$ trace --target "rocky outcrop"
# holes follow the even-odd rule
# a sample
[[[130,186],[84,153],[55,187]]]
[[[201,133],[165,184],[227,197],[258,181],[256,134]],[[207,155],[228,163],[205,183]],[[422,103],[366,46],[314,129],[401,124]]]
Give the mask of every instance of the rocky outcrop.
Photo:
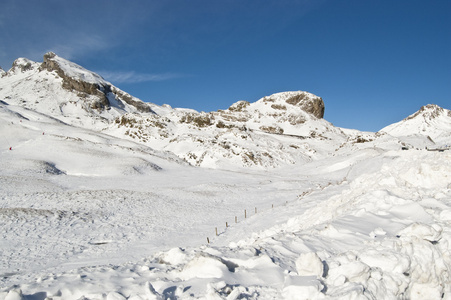
[[[322,98],[318,97],[310,97],[311,94],[301,92],[300,94],[291,97],[286,100],[286,103],[296,106],[298,106],[303,110],[308,113],[309,113],[319,119],[323,118],[325,110],[324,102],[323,102]]]
[[[13,63],[11,69],[3,74],[2,75],[10,74],[21,73],[34,69],[38,64],[26,58],[17,58]],[[0,73],[2,73],[1,70]]]
[[[56,57],[56,53],[51,52],[44,54],[44,60],[40,67],[40,70],[46,70],[50,72],[55,71],[63,80],[62,87],[70,91],[74,91],[78,92],[81,98],[85,98],[89,95],[93,95],[98,97],[98,101],[91,102],[91,108],[99,110],[107,109],[110,105],[107,95],[111,92],[111,88],[106,85],[102,85],[98,83],[93,83],[77,79],[72,77],[67,74],[54,58]]]
[[[129,94],[120,90],[113,86],[111,88],[112,93],[118,98],[128,104],[134,106],[137,110],[141,112],[147,113],[149,112],[154,113],[148,104],[140,100],[136,100]]]
[[[40,67],[40,70],[46,70],[50,72],[55,71],[63,80],[62,87],[68,90],[77,92],[81,98],[85,98],[90,95],[96,96],[99,99],[90,103],[91,109],[103,110],[109,108],[111,104],[109,100],[112,97],[122,101],[134,107],[141,112],[152,112],[152,111],[148,104],[134,98],[128,94],[118,89],[102,79],[100,76],[94,73],[84,70],[84,72],[88,72],[95,80],[83,80],[74,76],[72,76],[66,72],[55,58],[57,57],[55,53],[49,52],[44,55],[44,60]]]
[[[427,104],[429,105],[422,106],[417,112],[410,116],[405,119],[406,120],[414,119],[415,118],[420,115],[422,115],[425,119],[429,119],[430,120],[435,118],[443,114],[445,110],[441,107],[437,105],[433,104]]]
[[[244,110],[244,109],[250,105],[251,104],[247,101],[238,101],[229,107],[228,110],[232,112],[240,112]]]
[[[322,119],[324,115],[325,107],[323,100],[319,97],[313,94],[307,92],[301,91],[296,91],[292,92],[283,92],[274,94],[270,96],[266,96],[257,102],[262,102],[270,106],[274,111],[279,111],[274,113],[280,115],[284,114],[291,119],[295,118],[296,111],[299,112],[299,109],[318,119]],[[305,118],[301,113],[300,120]],[[295,121],[296,124],[300,124],[303,122],[299,122]]]

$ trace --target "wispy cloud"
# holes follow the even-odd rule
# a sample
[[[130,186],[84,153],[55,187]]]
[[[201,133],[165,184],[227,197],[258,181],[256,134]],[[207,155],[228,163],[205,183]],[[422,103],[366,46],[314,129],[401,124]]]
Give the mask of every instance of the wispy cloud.
[[[125,11],[130,16],[129,5],[118,1],[109,1],[105,0],[95,1],[68,1],[48,0],[40,2],[21,0],[3,0],[0,12],[0,41],[8,47],[0,50],[0,62],[5,65],[9,65],[15,58],[24,57],[40,62],[44,53],[52,51],[67,59],[79,59],[87,56],[105,52],[117,46],[135,23],[131,20],[130,25],[125,25],[121,14],[116,13]]]
[[[55,43],[47,48],[45,52],[51,51],[67,59],[71,59],[82,56],[88,53],[96,52],[109,49],[112,44],[103,37],[89,34],[77,34],[77,35],[67,40],[63,43]]]
[[[133,71],[97,71],[97,73],[101,75],[105,79],[114,83],[136,83],[162,81],[174,79],[176,78],[187,77],[187,75],[180,74],[174,73],[163,73],[159,74],[151,73],[140,73]]]

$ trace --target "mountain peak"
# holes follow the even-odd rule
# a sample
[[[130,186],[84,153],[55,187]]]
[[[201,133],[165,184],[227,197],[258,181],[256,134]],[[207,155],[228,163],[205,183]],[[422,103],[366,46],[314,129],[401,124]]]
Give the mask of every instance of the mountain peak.
[[[432,120],[440,116],[445,113],[445,110],[441,107],[435,104],[429,104],[424,106],[423,106],[415,113],[407,117],[405,120],[413,119],[418,117],[422,117],[426,120]],[[448,111],[449,115],[450,111]]]
[[[86,69],[75,63],[60,57],[51,51],[44,55],[43,63],[32,61],[26,58],[19,58],[15,60],[10,70],[0,75],[0,98],[9,99],[10,104],[17,104],[44,113],[48,113],[63,117],[65,122],[79,123],[82,116],[92,116],[104,120],[110,120],[128,112],[142,112],[147,113],[152,111],[149,105],[117,88],[97,74]]]
[[[101,110],[110,108],[112,104],[110,100],[114,102],[118,101],[126,103],[134,107],[139,111],[144,112],[151,112],[150,107],[146,104],[115,87],[110,83],[106,81],[98,74],[88,70],[77,64],[60,57],[53,52],[49,52],[44,55],[44,60],[40,67],[40,70],[46,70],[50,72],[55,71],[63,80],[63,88],[75,91],[83,95],[92,95],[97,96],[99,100],[92,103],[92,108]],[[119,104],[119,106],[123,106],[123,104]]]
[[[27,71],[36,69],[39,67],[39,63],[37,63],[26,58],[18,58],[13,62],[12,67],[7,73],[8,74],[13,74],[22,73]]]
[[[451,111],[434,104],[429,104],[421,107],[418,111],[399,122],[390,125],[380,130],[386,132],[394,136],[409,136],[420,135],[432,138],[433,142],[447,144],[451,141]]]
[[[267,97],[262,98],[257,102],[273,102],[272,107],[277,109],[277,107],[285,107],[288,109],[293,106],[299,108],[304,111],[310,114],[319,119],[323,118],[325,109],[324,103],[322,98],[310,93],[303,91],[290,91],[288,92],[284,92],[273,94]]]
[[[82,81],[87,83],[101,85],[103,86],[108,84],[101,76],[84,68],[77,64],[65,59],[58,56],[54,52],[49,52],[44,55],[44,60],[40,68],[45,69],[51,72],[56,71],[60,77],[64,78],[69,77],[73,79],[78,81]]]

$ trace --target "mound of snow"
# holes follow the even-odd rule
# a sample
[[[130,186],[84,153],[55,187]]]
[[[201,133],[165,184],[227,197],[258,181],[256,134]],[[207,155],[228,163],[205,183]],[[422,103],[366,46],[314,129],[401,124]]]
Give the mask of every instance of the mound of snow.
[[[316,253],[308,252],[310,253],[304,253],[297,259],[296,263],[296,267],[297,271],[300,276],[315,276],[319,278],[323,276],[323,264],[321,260]]]

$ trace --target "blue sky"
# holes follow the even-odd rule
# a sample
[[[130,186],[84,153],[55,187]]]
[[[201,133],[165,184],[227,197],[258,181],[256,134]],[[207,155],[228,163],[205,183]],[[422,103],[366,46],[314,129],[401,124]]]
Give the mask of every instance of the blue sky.
[[[0,64],[6,71],[17,57],[25,57],[40,62],[44,53],[52,51],[89,69],[95,71],[120,88],[144,101],[205,111],[225,109],[238,100],[253,102],[264,96],[283,91],[304,90],[322,97],[326,105],[325,119],[337,126],[362,130],[376,131],[387,125],[399,121],[428,103],[434,103],[451,110],[451,1],[447,0],[278,0],[238,0],[84,1],[64,1],[58,0],[24,1],[2,0],[0,7]]]

